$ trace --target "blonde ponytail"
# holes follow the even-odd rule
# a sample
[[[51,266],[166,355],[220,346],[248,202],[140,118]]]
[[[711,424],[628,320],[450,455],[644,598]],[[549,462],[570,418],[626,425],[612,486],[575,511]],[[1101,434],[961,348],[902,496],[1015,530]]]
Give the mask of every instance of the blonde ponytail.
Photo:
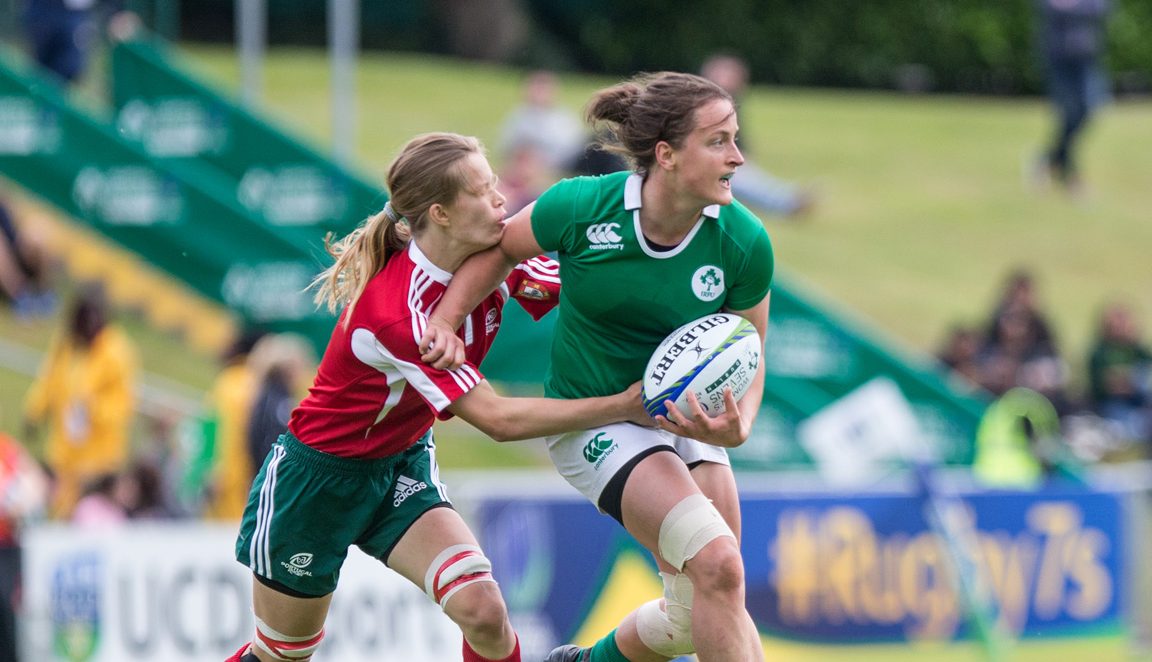
[[[335,260],[334,264],[317,276],[309,286],[316,289],[314,300],[317,305],[326,307],[331,313],[336,313],[342,308],[348,308],[343,324],[347,325],[356,303],[370,279],[378,273],[395,253],[406,249],[412,235],[407,224],[393,212],[389,204],[384,209],[368,218],[352,232],[334,243],[332,232],[325,237],[325,249]]]

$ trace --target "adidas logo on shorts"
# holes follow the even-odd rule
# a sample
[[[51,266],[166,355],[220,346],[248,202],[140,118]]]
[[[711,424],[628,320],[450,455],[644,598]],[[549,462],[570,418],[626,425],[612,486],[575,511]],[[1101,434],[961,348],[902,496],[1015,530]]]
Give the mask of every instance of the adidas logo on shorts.
[[[417,481],[401,474],[397,479],[397,483],[394,495],[393,507],[398,507],[410,496],[428,487],[427,483],[423,481]]]

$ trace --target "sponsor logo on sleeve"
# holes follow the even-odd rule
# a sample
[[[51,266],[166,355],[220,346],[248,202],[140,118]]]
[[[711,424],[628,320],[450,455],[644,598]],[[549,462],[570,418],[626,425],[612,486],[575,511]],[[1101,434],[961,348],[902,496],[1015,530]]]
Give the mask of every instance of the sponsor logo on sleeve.
[[[539,283],[534,281],[525,279],[520,284],[515,296],[523,298],[541,301],[545,301],[549,299],[551,295],[548,289]]]
[[[623,250],[623,237],[616,231],[620,229],[620,224],[611,222],[590,225],[586,231],[586,235],[589,241],[589,248],[593,250]]]

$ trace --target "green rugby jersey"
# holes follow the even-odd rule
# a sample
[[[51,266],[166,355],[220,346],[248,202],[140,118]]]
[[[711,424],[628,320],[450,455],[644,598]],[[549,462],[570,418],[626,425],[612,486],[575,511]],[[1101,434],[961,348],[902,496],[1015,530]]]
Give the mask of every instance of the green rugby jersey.
[[[654,250],[643,237],[639,223],[642,177],[624,172],[599,177],[579,177],[558,182],[539,198],[530,218],[535,238],[543,249],[558,252],[562,284],[558,318],[552,343],[551,364],[545,387],[550,397],[574,398],[615,394],[641,378],[647,363],[658,344],[677,327],[699,317],[725,309],[745,310],[761,302],[769,290],[775,264],[770,240],[760,220],[740,203],[707,206],[700,221],[677,247],[665,252]]]

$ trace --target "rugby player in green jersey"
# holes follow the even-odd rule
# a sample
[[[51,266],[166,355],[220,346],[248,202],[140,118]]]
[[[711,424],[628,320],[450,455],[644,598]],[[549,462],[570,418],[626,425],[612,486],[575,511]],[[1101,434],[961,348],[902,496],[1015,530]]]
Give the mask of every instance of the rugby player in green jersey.
[[[545,391],[550,398],[568,399],[615,393],[641,376],[654,349],[672,330],[698,317],[724,310],[746,317],[765,338],[774,261],[770,240],[760,220],[732,197],[731,177],[745,161],[736,143],[738,124],[732,97],[716,84],[696,75],[665,72],[643,75],[597,92],[587,107],[587,120],[615,138],[607,147],[631,160],[632,172],[562,180],[509,220],[500,244],[464,263],[434,312],[420,344],[426,361],[439,368],[458,365],[464,356],[454,331],[468,312],[526,256],[556,250],[564,283]],[[745,607],[744,571],[739,544],[740,521],[737,489],[725,448],[737,446],[747,440],[763,394],[763,366],[739,403],[728,390],[726,412],[709,418],[694,400],[687,416],[671,406],[654,429],[624,422],[546,438],[551,458],[560,473],[598,508],[616,519],[656,557],[665,584],[664,597],[642,605],[592,648],[562,646],[551,653],[547,662],[642,662],[664,660],[695,652],[702,661],[746,662],[764,659],[758,632]]]

